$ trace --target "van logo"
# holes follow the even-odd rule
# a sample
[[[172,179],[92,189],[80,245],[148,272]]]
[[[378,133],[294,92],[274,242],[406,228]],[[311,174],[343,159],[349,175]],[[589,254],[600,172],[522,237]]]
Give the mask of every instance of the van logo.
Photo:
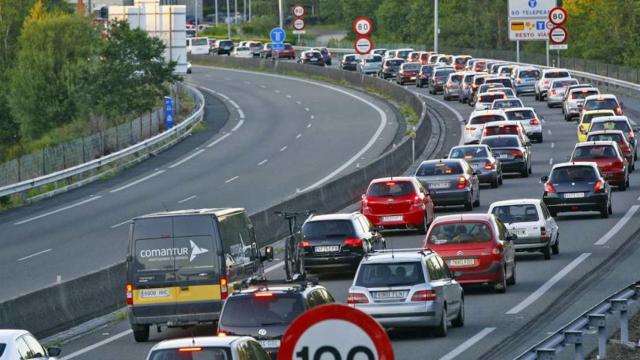
[[[264,336],[267,334],[267,330],[265,329],[259,329],[258,332],[259,335]]]
[[[204,254],[208,252],[210,250],[203,248],[200,247],[191,240],[190,241],[191,249],[190,262],[192,262],[198,254],[199,255]]]

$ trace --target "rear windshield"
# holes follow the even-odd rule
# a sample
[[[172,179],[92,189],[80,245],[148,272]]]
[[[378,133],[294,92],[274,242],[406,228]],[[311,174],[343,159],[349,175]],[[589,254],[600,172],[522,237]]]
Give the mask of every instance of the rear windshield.
[[[464,76],[463,80],[465,84],[470,84],[473,80],[474,74],[469,74]]]
[[[510,99],[508,100],[504,100],[496,101],[493,106],[493,107],[498,109],[503,108],[518,107],[522,107],[522,102],[518,99]]]
[[[421,72],[425,73],[429,75],[431,75],[433,72],[433,67],[429,66],[422,66],[421,68]]]
[[[225,45],[225,46],[229,45],[233,45],[233,42],[231,41],[223,41],[219,42],[219,44],[220,46]]]
[[[352,61],[356,59],[356,56],[354,55],[350,55],[352,56],[345,56],[345,61]]]
[[[429,176],[452,175],[458,174],[462,174],[463,172],[462,166],[457,162],[431,162],[427,163],[421,164],[416,173],[416,176],[422,177]]]
[[[0,343],[0,357],[2,356],[6,347],[6,344],[4,343]]]
[[[501,99],[505,98],[504,93],[496,93],[494,94],[489,94],[480,96],[480,97],[478,100],[478,102],[485,103],[490,103],[497,99]]]
[[[380,56],[373,56],[375,57],[365,59],[366,64],[367,63],[380,62],[382,61],[382,57]]]
[[[418,71],[420,68],[420,64],[414,63],[406,63],[402,65],[402,68],[405,70],[414,71]]]
[[[465,147],[463,148],[456,148],[452,149],[450,157],[456,159],[467,159],[480,158],[484,158],[488,157],[488,155],[485,147]]]
[[[623,137],[619,134],[613,133],[609,133],[607,134],[590,134],[587,139],[587,141],[614,141],[619,143],[623,141]]]
[[[452,82],[459,83],[461,81],[462,77],[462,75],[458,74],[454,75],[451,75],[450,79]]]
[[[484,83],[498,83],[502,84],[506,87],[511,87],[512,85],[511,80],[509,79],[489,79]]]
[[[464,222],[466,223],[448,224],[439,224],[435,225],[429,234],[428,241],[431,244],[440,245],[449,244],[472,243],[478,243],[492,241],[492,234],[488,224],[481,222]]]
[[[209,44],[208,39],[204,38],[197,38],[191,40],[192,42],[192,46],[208,46]]]
[[[397,52],[397,56],[403,58],[407,58],[409,53],[413,51],[411,50],[402,50]]]
[[[594,118],[600,117],[613,116],[615,115],[611,112],[607,112],[605,113],[596,113],[586,114],[582,117],[582,121],[581,122],[586,124],[590,124]]]
[[[492,148],[513,147],[519,147],[519,142],[517,137],[490,137],[482,139],[481,143],[487,145]]]
[[[504,223],[511,224],[509,223],[530,222],[534,222],[539,220],[538,212],[535,205],[529,204],[524,204],[522,205],[514,205],[498,206],[493,208],[492,213],[499,219]]]
[[[391,263],[369,264],[363,264],[359,270],[355,285],[369,288],[374,287],[409,286],[426,282],[424,276],[420,262],[406,262],[402,263]]]
[[[596,90],[580,90],[576,91],[573,91],[571,94],[571,99],[584,99],[588,96],[594,95],[598,95],[598,91]]]
[[[590,131],[603,130],[620,130],[624,132],[628,132],[630,130],[626,121],[605,121],[601,122],[596,122],[592,124]]]
[[[188,348],[192,351],[186,351],[182,349],[174,349],[156,350],[150,355],[149,360],[231,360],[232,356],[229,348],[198,347]]]
[[[334,237],[339,237],[352,235],[354,231],[351,220],[320,220],[318,221],[306,222],[302,229],[303,234],[305,238]]]
[[[380,182],[372,184],[369,188],[367,192],[367,196],[377,197],[400,196],[406,196],[415,193],[415,189],[412,183],[407,181],[400,182],[392,181],[386,182]]]
[[[404,63],[404,60],[389,60],[386,62],[387,66],[399,66]]]
[[[486,79],[484,76],[480,76],[482,77],[475,77],[473,81],[474,84],[476,85],[480,85],[484,83]]]
[[[518,121],[519,120],[527,120],[535,118],[535,113],[531,110],[513,110],[515,111],[510,111],[506,112],[507,118],[510,120]]]
[[[545,78],[561,78],[570,77],[570,75],[568,72],[564,71],[559,71],[561,72],[548,72],[545,74]]]
[[[540,76],[540,72],[537,70],[524,70],[519,72],[519,77],[522,78],[537,78]]]
[[[435,71],[435,76],[438,77],[445,77],[452,73],[456,72],[455,71],[454,69],[439,69]]]
[[[566,86],[577,84],[577,80],[571,79],[570,80],[554,81],[552,85],[553,88],[568,87]]]
[[[499,121],[503,121],[506,119],[502,116],[498,115],[484,115],[480,116],[477,116],[472,118],[469,123],[472,124],[484,124],[490,122]]]
[[[220,322],[222,325],[232,327],[256,327],[274,325],[287,325],[305,310],[301,296],[297,294],[271,293],[271,296],[233,296],[227,299],[221,315]]]
[[[551,174],[550,179],[550,183],[561,183],[583,181],[594,181],[598,178],[595,169],[590,166],[568,166],[554,169]]]
[[[617,153],[613,146],[607,145],[595,145],[591,146],[581,146],[576,148],[573,155],[573,160],[582,160],[604,158],[612,158],[617,157]]]

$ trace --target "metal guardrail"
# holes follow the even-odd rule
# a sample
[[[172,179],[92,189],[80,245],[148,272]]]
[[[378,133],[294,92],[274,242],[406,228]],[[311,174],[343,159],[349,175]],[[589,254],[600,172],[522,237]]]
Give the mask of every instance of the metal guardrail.
[[[196,95],[196,102],[197,110],[186,119],[174,127],[146,140],[124,149],[85,163],[39,177],[0,187],[0,197],[20,193],[35,188],[79,175],[86,172],[94,170],[142,151],[147,150],[155,145],[174,137],[178,138],[190,132],[192,126],[202,119],[204,111],[204,98],[201,92],[189,85],[182,84],[189,89]]]
[[[622,343],[629,343],[629,307],[640,302],[640,280],[620,290],[569,323],[516,358],[516,360],[553,360],[565,348],[573,344],[574,352],[574,358],[581,360],[585,358],[583,345],[585,336],[592,330],[597,330],[598,342],[598,357],[603,360],[606,356],[608,335],[607,328],[607,317],[619,312],[620,328],[620,339]]]

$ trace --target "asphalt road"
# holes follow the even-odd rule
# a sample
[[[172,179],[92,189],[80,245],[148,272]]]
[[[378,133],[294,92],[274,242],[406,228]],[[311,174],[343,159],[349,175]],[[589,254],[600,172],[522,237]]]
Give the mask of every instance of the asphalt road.
[[[640,244],[625,248],[625,254],[615,261],[608,263],[606,271],[597,282],[588,284],[573,304],[557,309],[550,306],[561,300],[561,295],[575,286],[585,275],[601,272],[601,264],[640,228],[637,211],[640,206],[640,176],[635,172],[631,178],[631,188],[624,192],[613,192],[613,215],[608,219],[601,219],[598,214],[561,215],[557,218],[560,228],[560,254],[545,262],[541,254],[519,254],[517,258],[517,284],[509,287],[506,294],[499,294],[482,287],[466,287],[466,325],[462,328],[451,329],[447,338],[435,338],[428,332],[390,332],[397,359],[427,358],[434,359],[477,359],[503,340],[514,334],[529,333],[526,340],[509,348],[500,349],[499,355],[486,358],[512,358],[562,325],[600,301],[615,290],[637,279],[637,257],[640,253]],[[545,103],[536,102],[529,95],[522,99],[544,117],[545,142],[533,145],[533,174],[528,178],[508,177],[500,188],[494,189],[483,187],[481,191],[481,207],[473,211],[484,212],[493,201],[541,196],[542,186],[539,181],[540,176],[548,174],[552,164],[566,161],[576,141],[575,123],[564,122],[560,109],[548,109]],[[73,358],[79,359],[143,358],[153,343],[137,344],[129,333],[127,321],[120,321],[70,343],[65,346],[65,354],[74,353],[106,339],[109,343]],[[345,302],[352,274],[324,276],[322,282],[340,302]],[[421,247],[424,237],[408,233],[397,232],[385,234],[389,245],[398,248]],[[184,336],[213,334],[215,329],[204,327],[188,330],[175,329],[152,334],[152,341]],[[447,121],[458,123],[457,115],[466,120],[472,110],[469,106],[453,102],[447,102],[453,112]],[[528,333],[528,322],[538,318],[545,319],[543,331]],[[408,88],[443,103],[442,96],[429,96],[425,89]],[[640,108],[636,102],[628,98],[626,105],[629,110]],[[275,279],[284,277],[281,269],[277,269],[268,276]],[[460,209],[437,209],[440,214],[455,214]]]
[[[244,207],[254,212],[279,202],[301,190],[317,185],[363,165],[374,159],[392,144],[398,126],[393,110],[388,104],[366,94],[329,85],[263,74],[199,67],[195,67],[187,80],[202,87],[207,99],[207,124],[210,130],[195,134],[173,148],[118,175],[32,205],[0,214],[0,282],[2,286],[0,301],[42,288],[55,282],[59,277],[63,280],[83,275],[123,260],[126,254],[129,218],[157,211],[211,207]]]

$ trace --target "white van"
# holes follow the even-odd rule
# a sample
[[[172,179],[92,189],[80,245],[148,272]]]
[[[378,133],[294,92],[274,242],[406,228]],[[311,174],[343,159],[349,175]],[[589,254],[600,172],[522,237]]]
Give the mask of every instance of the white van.
[[[187,54],[197,55],[208,54],[209,52],[209,39],[206,37],[195,37],[191,38],[187,38]]]

